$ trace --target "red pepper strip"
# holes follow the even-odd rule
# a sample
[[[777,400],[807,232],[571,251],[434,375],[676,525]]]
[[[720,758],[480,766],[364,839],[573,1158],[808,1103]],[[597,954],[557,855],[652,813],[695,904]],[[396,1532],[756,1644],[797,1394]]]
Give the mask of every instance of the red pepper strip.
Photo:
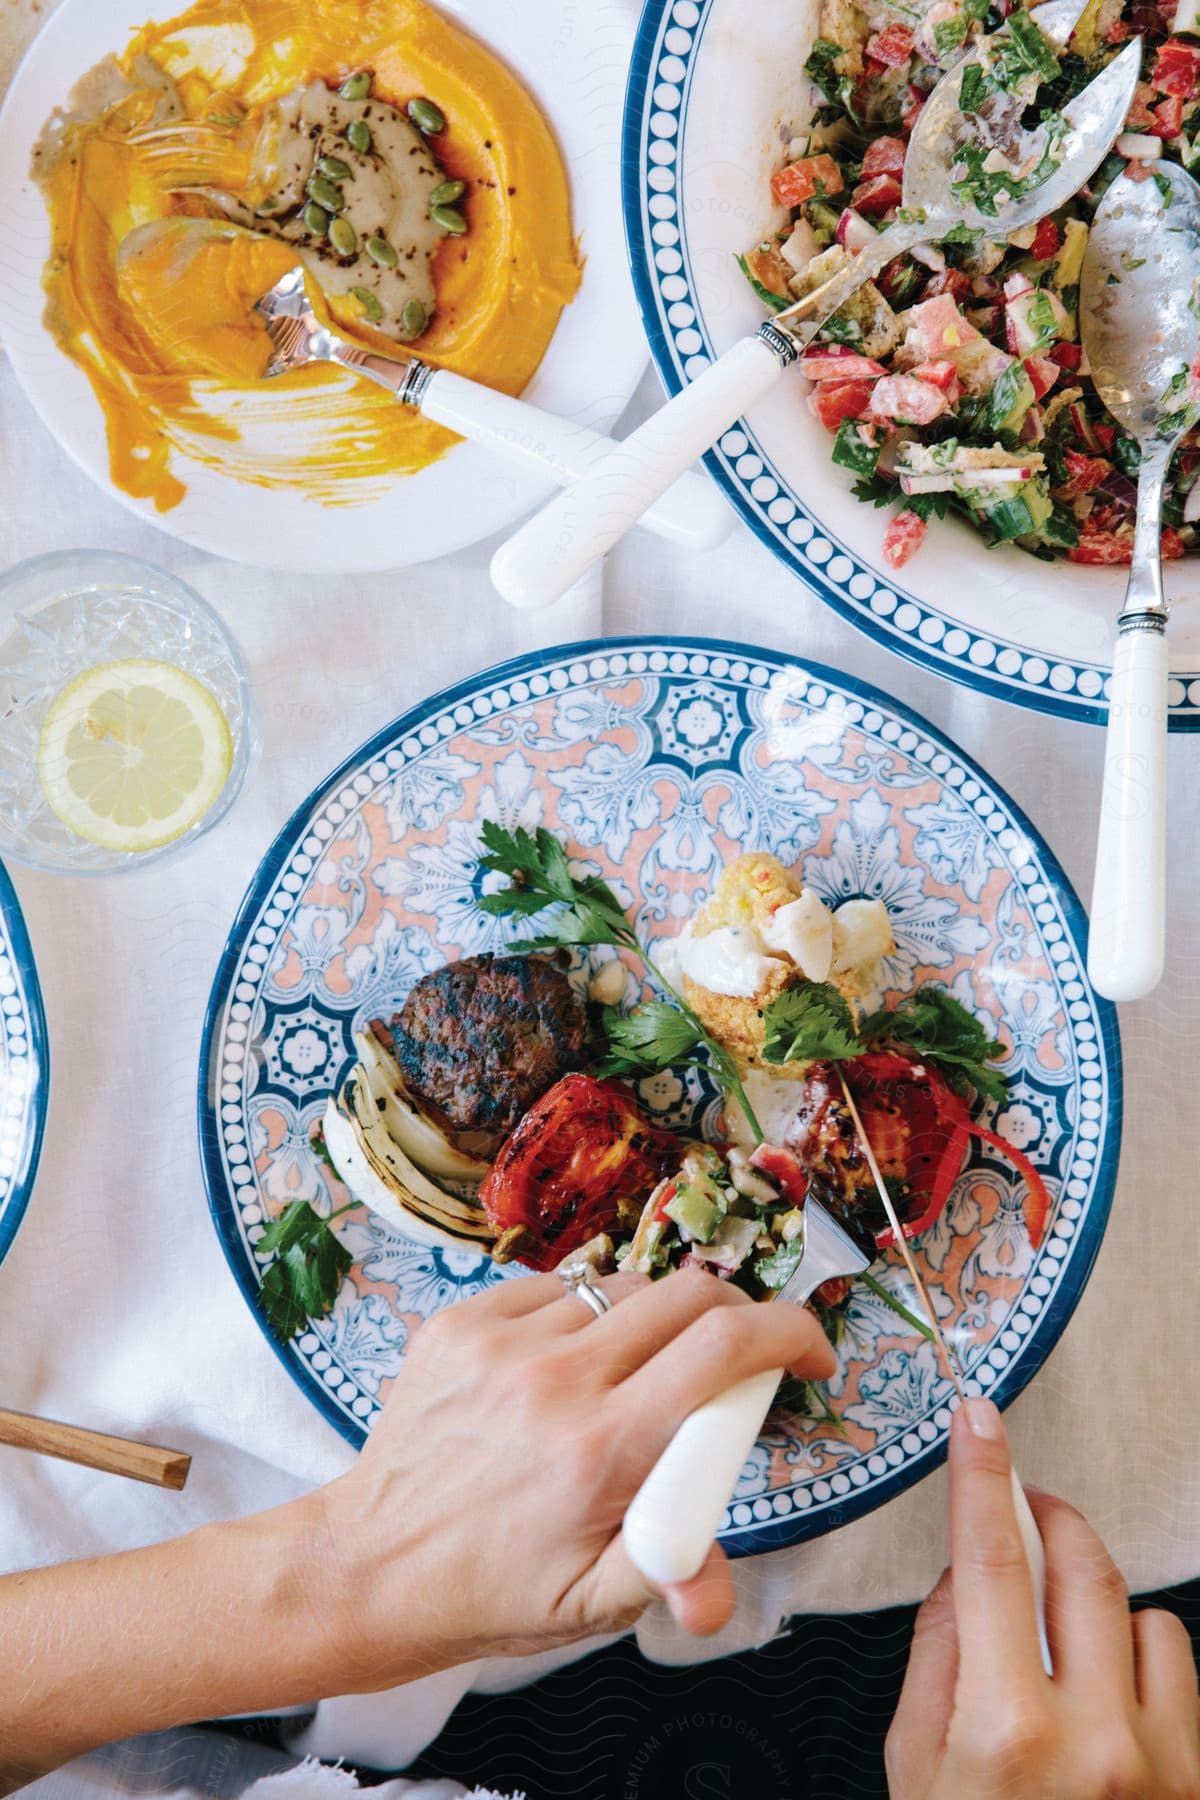
[[[1014,1145],[972,1119],[965,1103],[928,1064],[917,1064],[896,1053],[871,1053],[858,1059],[879,1082],[902,1080],[917,1082],[916,1066],[922,1067],[939,1122],[950,1126],[950,1134],[938,1161],[930,1186],[929,1200],[918,1218],[903,1223],[903,1235],[910,1241],[929,1229],[945,1208],[961,1169],[970,1137],[976,1137],[996,1149],[1018,1170],[1028,1186],[1023,1213],[1033,1249],[1041,1245],[1050,1208],[1049,1196],[1041,1177],[1027,1157]],[[890,1227],[875,1239],[881,1250],[896,1242]]]
[[[918,1238],[933,1225],[946,1207],[954,1184],[961,1170],[969,1139],[968,1128],[962,1124],[957,1124],[952,1131],[940,1156],[925,1208],[916,1218],[902,1222],[903,1236],[910,1241]],[[875,1236],[878,1249],[886,1249],[895,1243],[895,1233],[889,1227]]]
[[[1008,1141],[972,1121],[970,1133],[1000,1151],[1025,1179],[1029,1187],[1024,1209],[1024,1216],[1032,1247],[1036,1250],[1041,1244],[1050,1207],[1049,1197],[1042,1179],[1027,1157]]]

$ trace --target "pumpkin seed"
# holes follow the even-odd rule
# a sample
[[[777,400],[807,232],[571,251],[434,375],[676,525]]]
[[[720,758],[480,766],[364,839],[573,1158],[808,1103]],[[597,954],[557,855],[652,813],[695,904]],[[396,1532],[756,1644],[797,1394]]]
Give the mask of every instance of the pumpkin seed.
[[[311,200],[331,214],[339,214],[344,208],[344,196],[340,187],[320,174],[314,174],[307,183],[307,192]]]
[[[399,257],[394,247],[383,237],[375,235],[367,239],[365,247],[367,253],[379,266],[389,269],[398,267]]]
[[[371,92],[373,78],[371,72],[365,70],[354,73],[344,82],[339,91],[342,98],[349,100],[358,100],[367,98]]]
[[[346,136],[351,147],[360,154],[365,156],[371,152],[373,141],[372,134],[368,125],[362,120],[356,120],[351,122],[347,129]]]
[[[407,336],[415,338],[424,331],[427,321],[427,314],[424,306],[418,298],[412,298],[404,306],[402,316],[403,327]]]
[[[342,181],[352,176],[351,166],[337,156],[327,154],[320,157],[316,166],[321,174],[335,181]]]
[[[407,109],[408,115],[421,131],[426,134],[437,134],[445,130],[445,117],[437,106],[426,98],[419,97],[409,101]]]
[[[430,195],[430,205],[452,205],[460,199],[466,191],[466,182],[459,179],[450,179],[439,183],[432,191]]]
[[[434,222],[440,226],[443,231],[451,235],[463,235],[468,229],[466,217],[456,206],[432,205],[430,209],[430,215]]]
[[[358,301],[368,319],[375,323],[383,318],[383,308],[378,298],[371,290],[361,287],[353,287],[351,291],[352,296]]]
[[[301,216],[302,222],[308,231],[319,237],[323,237],[327,234],[330,224],[329,214],[321,207],[311,200],[304,208]]]
[[[329,229],[329,241],[340,257],[349,258],[356,254],[358,246],[358,235],[347,219],[339,217],[332,220]]]

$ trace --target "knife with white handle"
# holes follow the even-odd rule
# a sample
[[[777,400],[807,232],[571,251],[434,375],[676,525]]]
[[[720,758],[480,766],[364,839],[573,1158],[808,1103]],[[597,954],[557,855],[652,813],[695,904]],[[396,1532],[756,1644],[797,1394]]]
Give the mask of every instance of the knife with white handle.
[[[744,1465],[756,1441],[784,1372],[778,1368],[744,1380],[695,1410],[681,1425],[629,1506],[623,1524],[624,1543],[632,1562],[649,1579],[659,1584],[687,1581],[701,1569]],[[872,1241],[856,1241],[811,1195],[806,1201],[803,1260],[773,1301],[805,1305],[819,1286],[830,1279],[856,1276],[868,1268],[877,1255]]]

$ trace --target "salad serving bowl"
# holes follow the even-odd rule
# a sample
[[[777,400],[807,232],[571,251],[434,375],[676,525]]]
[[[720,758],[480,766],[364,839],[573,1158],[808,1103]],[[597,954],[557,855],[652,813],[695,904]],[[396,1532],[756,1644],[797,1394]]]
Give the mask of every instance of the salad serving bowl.
[[[709,452],[708,466],[756,535],[846,618],[899,653],[981,691],[1060,715],[1099,722],[1105,715],[1113,630],[1126,575],[1122,569],[1042,562],[1011,548],[990,549],[959,519],[935,520],[919,553],[900,571],[891,571],[880,554],[886,516],[852,497],[852,475],[830,463],[832,437],[807,409],[805,381],[792,372]],[[816,0],[788,0],[772,13],[770,32],[750,33],[734,0],[646,0],[626,100],[624,168],[626,226],[643,317],[660,374],[674,393],[762,323],[765,314],[737,260],[784,217],[771,203],[770,178],[785,159],[786,145],[811,119],[813,88],[803,66],[819,31]],[[1165,569],[1172,619],[1171,725],[1200,723],[1200,621],[1192,597],[1200,586],[1200,566],[1186,558]]]
[[[776,855],[833,908],[857,898],[884,902],[896,944],[881,975],[890,1003],[932,980],[985,1020],[1004,1043],[1008,1099],[988,1123],[1035,1164],[1051,1201],[1039,1242],[1026,1227],[1023,1179],[996,1149],[976,1143],[943,1214],[917,1244],[924,1280],[965,1367],[969,1389],[1008,1403],[1037,1370],[1070,1317],[1102,1237],[1118,1160],[1122,1086],[1114,1015],[1086,983],[1083,911],[1039,834],[986,775],[918,717],[847,677],[764,650],[694,639],[624,639],[574,645],[526,656],[433,697],[363,746],[300,806],[265,857],[234,925],[213,988],[200,1065],[199,1119],[210,1208],[234,1276],[253,1307],[273,1258],[263,1230],[296,1200],[326,1212],[349,1197],[313,1144],[314,1131],[357,1060],[355,1034],[396,1011],[419,978],[453,960],[517,944],[529,930],[478,905],[497,879],[480,871],[483,824],[554,832],[577,863],[611,884],[643,944],[677,935],[732,858],[750,848]],[[749,1458],[722,1526],[725,1547],[744,1555],[826,1532],[878,1505],[937,1466],[945,1452],[952,1393],[930,1344],[865,1286],[851,1296],[825,1420],[782,1402]],[[350,1442],[362,1442],[421,1322],[446,1305],[523,1271],[359,1208],[336,1222],[353,1263],[330,1311],[275,1348],[293,1378]],[[658,1125],[715,1135],[722,1098],[705,1073],[683,1068],[642,1082],[639,1100]],[[896,1297],[912,1299],[894,1251],[877,1272]],[[582,983],[609,952],[574,964]]]

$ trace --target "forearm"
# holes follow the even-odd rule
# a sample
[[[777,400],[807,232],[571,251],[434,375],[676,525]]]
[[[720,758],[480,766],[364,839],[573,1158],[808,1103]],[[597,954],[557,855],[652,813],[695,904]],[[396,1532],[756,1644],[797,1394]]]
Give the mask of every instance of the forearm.
[[[336,1596],[330,1604],[330,1557],[321,1508],[301,1501],[233,1524],[211,1525],[177,1541],[114,1556],[0,1578],[0,1627],[11,1678],[0,1684],[0,1793],[7,1792],[102,1743],[203,1718],[282,1707],[317,1697],[337,1684]]]

